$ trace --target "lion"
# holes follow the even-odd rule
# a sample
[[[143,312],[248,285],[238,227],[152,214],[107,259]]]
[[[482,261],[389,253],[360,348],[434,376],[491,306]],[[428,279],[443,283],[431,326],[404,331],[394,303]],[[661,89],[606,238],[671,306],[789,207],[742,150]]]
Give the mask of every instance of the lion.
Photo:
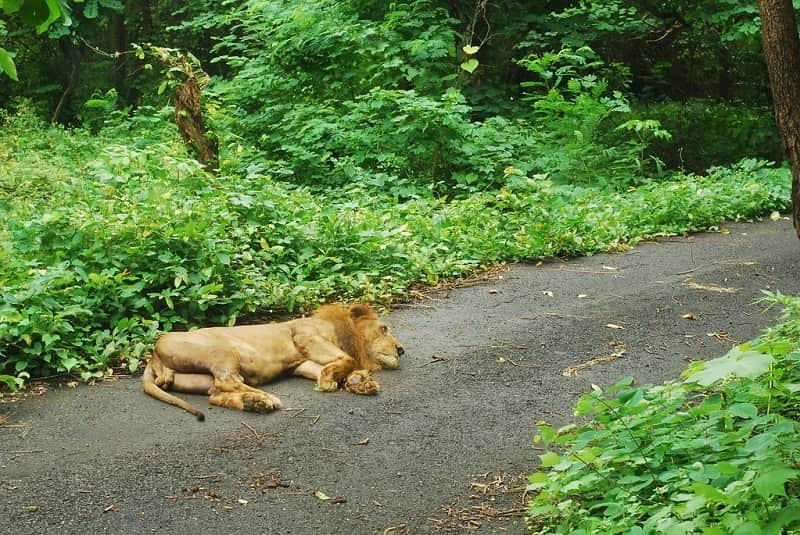
[[[143,375],[143,388],[146,393],[162,401],[179,407],[204,421],[205,415],[190,403],[165,391],[210,395],[210,404],[238,410],[266,413],[281,408],[281,402],[278,398],[255,387],[289,373],[317,381],[317,388],[324,392],[337,391],[341,382],[347,391],[364,395],[376,394],[380,388],[369,372],[398,368],[404,349],[371,307],[364,304],[322,306],[311,316],[278,323],[229,327],[210,327],[187,332],[172,332],[162,335],[157,341]]]

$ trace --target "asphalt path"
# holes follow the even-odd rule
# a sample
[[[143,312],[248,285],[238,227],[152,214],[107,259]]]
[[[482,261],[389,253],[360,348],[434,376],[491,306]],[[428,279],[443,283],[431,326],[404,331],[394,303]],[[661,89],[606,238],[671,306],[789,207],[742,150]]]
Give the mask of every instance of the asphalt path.
[[[788,221],[724,225],[722,231],[646,242],[621,253],[509,266],[471,283],[434,292],[392,308],[385,317],[407,350],[400,370],[378,373],[382,389],[378,397],[318,393],[307,379],[288,378],[266,387],[281,398],[285,409],[265,416],[209,407],[204,396],[185,396],[207,411],[206,423],[142,394],[138,378],[120,378],[92,386],[50,385],[15,401],[5,397],[0,410],[0,534],[131,534],[154,533],[233,534],[348,534],[525,533],[523,498],[524,477],[536,467],[540,452],[532,442],[536,422],[569,423],[575,399],[594,384],[606,386],[629,374],[642,384],[677,378],[689,360],[723,355],[735,342],[748,340],[774,321],[776,311],[755,302],[764,290],[800,293],[800,243]]]

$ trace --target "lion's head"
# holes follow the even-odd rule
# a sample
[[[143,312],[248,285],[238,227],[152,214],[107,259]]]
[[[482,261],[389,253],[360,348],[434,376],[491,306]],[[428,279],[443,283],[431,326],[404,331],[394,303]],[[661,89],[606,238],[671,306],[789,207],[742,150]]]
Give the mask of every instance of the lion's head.
[[[360,367],[373,371],[384,368],[394,369],[399,367],[399,359],[404,353],[404,349],[385,324],[381,322],[375,311],[367,305],[361,304],[353,304],[348,307],[333,305],[323,306],[315,312],[314,316],[334,323],[339,344],[341,348],[355,359]]]

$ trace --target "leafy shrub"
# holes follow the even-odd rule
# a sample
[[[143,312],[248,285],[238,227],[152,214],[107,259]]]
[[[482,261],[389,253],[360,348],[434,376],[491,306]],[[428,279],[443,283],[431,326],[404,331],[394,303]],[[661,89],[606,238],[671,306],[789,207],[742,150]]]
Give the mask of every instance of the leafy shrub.
[[[403,198],[428,194],[461,196],[503,184],[503,169],[509,166],[524,170],[534,151],[536,141],[528,124],[501,119],[477,123],[471,119],[472,110],[455,86],[459,61],[456,56],[456,21],[426,0],[387,4],[346,5],[336,2],[248,2],[236,12],[241,21],[235,33],[220,40],[218,61],[224,62],[234,73],[227,79],[216,79],[211,90],[221,107],[213,119],[223,143],[232,149],[222,161],[233,174],[255,165],[266,173],[313,187],[340,187],[352,183],[386,189]],[[485,135],[491,142],[481,142]]]
[[[440,98],[424,97],[412,91],[375,89],[353,101],[342,102],[339,112],[331,106],[297,104],[283,109],[283,113],[272,126],[271,132],[261,137],[260,145],[272,159],[266,161],[256,153],[240,161],[237,166],[248,166],[257,161],[263,171],[319,188],[336,187],[358,184],[403,197],[429,194],[462,196],[472,192],[502,186],[504,168],[510,166],[525,169],[525,162],[537,148],[528,124],[493,117],[481,124],[469,122],[469,109],[459,91],[449,90]]]
[[[591,423],[557,430],[545,425],[539,426],[538,440],[553,445],[566,445],[570,448],[563,454],[552,452],[541,455],[542,467],[549,470],[531,475],[529,490],[539,492],[529,505],[529,517],[534,533],[756,533],[779,533],[800,521],[800,501],[795,490],[800,473],[793,457],[800,444],[800,423],[782,416],[771,403],[772,391],[786,391],[787,383],[773,380],[789,371],[796,380],[800,353],[782,354],[776,358],[760,351],[770,351],[769,347],[745,345],[724,358],[706,363],[704,371],[726,378],[730,372],[751,366],[761,372],[704,387],[691,382],[696,375],[689,374],[689,382],[669,382],[664,385],[633,387],[631,378],[624,379],[604,393],[599,389],[582,397],[576,406],[576,415],[592,415]],[[775,369],[756,363],[775,362]]]
[[[657,120],[623,120],[631,114],[629,102],[619,89],[610,89],[606,78],[618,78],[620,89],[626,85],[626,73],[618,66],[608,66],[588,46],[574,50],[568,48],[537,55],[531,54],[518,62],[537,78],[521,85],[528,89],[525,99],[531,102],[539,127],[537,141],[543,149],[532,165],[541,173],[547,173],[558,182],[620,189],[644,182],[651,173],[650,169],[656,162],[659,172],[661,162],[648,157],[647,148],[654,139],[670,139],[670,135]]]
[[[712,166],[728,165],[737,161],[744,155],[779,162],[782,158],[780,139],[771,109],[700,100],[696,100],[684,103],[667,102],[637,107],[636,114],[658,119],[665,129],[674,134],[671,140],[656,140],[649,150],[672,169],[680,168],[695,172],[702,172]]]
[[[603,393],[599,388],[579,399],[574,413],[592,418],[587,423],[556,429],[541,423],[535,440],[567,451],[541,454],[542,470],[530,476],[529,490],[537,493],[529,504],[529,523],[533,533],[606,533],[610,534],[679,533],[782,533],[800,526],[800,499],[797,492],[800,481],[796,453],[800,445],[800,420],[796,394],[800,386],[800,338],[797,326],[800,296],[767,295],[766,300],[787,305],[783,324],[767,330],[759,339],[735,348],[722,358],[695,362],[684,373],[685,381],[671,381],[659,386],[633,386],[633,378],[625,378]]]
[[[399,202],[394,192],[357,180],[344,189],[303,188],[275,180],[254,165],[243,175],[209,176],[189,157],[173,128],[152,128],[155,113],[112,124],[94,136],[85,131],[46,127],[26,113],[5,119],[4,132],[7,143],[0,153],[0,203],[6,215],[0,233],[0,374],[18,378],[68,372],[91,376],[123,363],[133,370],[158,331],[201,324],[226,324],[251,314],[274,310],[304,310],[334,299],[387,300],[404,293],[412,282],[433,282],[500,261],[597,252],[644,237],[707,228],[726,220],[748,218],[789,206],[787,171],[771,169],[754,160],[731,169],[717,169],[708,177],[685,176],[621,193],[563,187],[513,168],[504,169],[501,189],[480,191],[460,200],[418,195]],[[476,139],[469,158],[485,158],[489,166],[514,147],[480,145]],[[489,138],[509,125],[499,119],[474,128]]]
[[[378,87],[394,87],[428,93],[441,93],[454,78],[455,46],[455,26],[458,22],[428,0],[418,0],[387,3],[370,2],[365,5],[327,0],[311,3],[295,0],[276,2],[261,0],[250,0],[228,12],[226,17],[237,22],[235,31],[221,37],[215,51],[221,53],[216,60],[225,62],[236,74],[224,87],[226,96],[248,110],[261,112],[264,103],[275,104],[301,99],[307,102],[334,99],[352,99]]]

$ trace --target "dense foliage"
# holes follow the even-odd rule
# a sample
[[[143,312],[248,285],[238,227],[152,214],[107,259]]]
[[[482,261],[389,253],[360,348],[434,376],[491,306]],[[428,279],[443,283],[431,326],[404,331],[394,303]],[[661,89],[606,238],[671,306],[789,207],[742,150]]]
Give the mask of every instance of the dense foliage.
[[[451,201],[427,196],[398,202],[394,195],[356,183],[328,193],[282,183],[251,168],[250,175],[209,175],[184,153],[172,129],[154,112],[143,111],[134,118],[96,133],[45,126],[23,110],[3,122],[7,142],[0,166],[0,204],[8,217],[0,236],[0,284],[4,288],[0,309],[0,339],[6,372],[41,376],[68,371],[101,372],[122,362],[134,367],[157,330],[203,323],[225,323],[255,312],[305,309],[328,299],[345,297],[384,300],[403,293],[413,281],[433,282],[499,261],[567,254],[589,254],[636,241],[639,237],[686,232],[787,207],[787,174],[750,159],[731,169],[717,168],[705,176],[683,175],[665,183],[652,183],[621,193],[558,186],[545,178],[528,178],[509,169],[502,188]],[[136,141],[122,143],[125,135]]]
[[[0,0],[0,293],[0,382],[17,389],[31,378],[67,373],[88,379],[121,368],[135,372],[159,331],[205,324],[231,324],[280,312],[305,310],[330,299],[393,300],[416,283],[436,283],[498,262],[614,250],[648,237],[716,227],[724,221],[754,218],[789,208],[789,172],[775,164],[782,156],[770,106],[755,4],[741,0],[568,0],[487,2],[483,0],[268,0],[175,2],[171,0]],[[543,471],[531,477],[530,527],[533,531],[567,533],[777,533],[798,523],[797,414],[800,299],[773,294],[791,312],[785,323],[725,357],[690,369],[686,381],[635,387],[631,379],[582,397],[576,412],[593,420],[561,430],[540,426],[539,439],[560,449],[542,456]],[[207,170],[192,157],[198,138],[214,153]],[[187,125],[201,129],[199,137],[186,136]]]
[[[0,148],[0,203],[6,215],[0,234],[0,341],[0,370],[13,380],[65,372],[100,373],[121,362],[133,369],[159,329],[225,322],[271,310],[300,310],[333,298],[390,299],[420,280],[429,283],[499,261],[606,250],[648,236],[688,231],[786,208],[786,172],[767,168],[757,157],[779,157],[774,127],[763,102],[763,66],[754,49],[758,28],[751,6],[732,0],[662,5],[618,0],[504,5],[416,0],[389,3],[360,0],[197,2],[187,6],[166,2],[18,0],[1,4],[2,71],[19,82],[4,84],[3,144]],[[138,44],[151,41],[187,48],[186,57],[212,74],[204,93],[204,114],[221,149],[220,168],[214,176],[188,156],[172,123],[170,99],[180,65],[163,61],[176,51]],[[710,64],[724,58],[748,82],[732,85],[727,77],[709,86]],[[698,99],[687,104],[674,101],[676,83]],[[685,170],[704,170],[714,163],[729,164],[696,176]]]
[[[800,407],[796,398],[800,385],[800,298],[777,295],[768,298],[786,305],[785,322],[766,331],[761,338],[735,348],[724,357],[705,362],[694,362],[684,374],[685,381],[672,381],[659,386],[634,386],[632,378],[625,378],[604,393],[599,388],[583,396],[575,407],[576,416],[592,415],[590,422],[557,430],[543,423],[535,440],[551,446],[567,447],[566,451],[545,453],[541,456],[543,471],[531,475],[529,490],[536,493],[529,506],[531,528],[534,533],[604,533],[635,534],[655,533],[754,534],[780,534],[800,523],[800,471],[797,466],[797,452],[800,447]]]
[[[736,0],[660,3],[607,0],[504,3],[416,0],[387,3],[368,0],[173,2],[17,0],[0,2],[0,105],[4,143],[0,148],[0,203],[6,216],[0,231],[0,341],[0,370],[13,379],[64,372],[99,373],[122,361],[134,368],[158,329],[223,322],[270,310],[299,310],[333,298],[390,299],[418,281],[432,282],[500,261],[564,254],[589,254],[648,236],[688,231],[786,208],[786,172],[766,167],[761,158],[780,159],[777,136],[764,98],[766,83],[757,44],[759,26],[752,5]],[[193,125],[209,125],[208,147],[220,147],[219,168],[206,170],[187,155],[172,120],[176,119],[186,140],[186,116],[199,96],[184,92],[182,108],[171,117],[187,67],[204,98]]]

